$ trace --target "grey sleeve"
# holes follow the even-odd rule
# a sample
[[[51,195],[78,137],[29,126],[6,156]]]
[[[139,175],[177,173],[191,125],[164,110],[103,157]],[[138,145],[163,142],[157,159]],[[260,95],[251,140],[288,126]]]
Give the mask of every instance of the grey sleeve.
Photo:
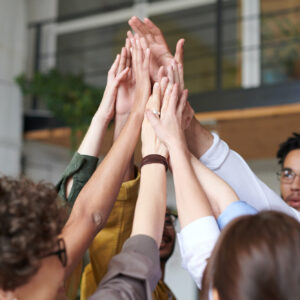
[[[108,271],[107,273],[100,283],[96,292],[88,299],[91,300],[103,299],[112,300],[134,300],[132,299],[141,300],[152,300],[152,293],[156,286],[161,276],[159,253],[159,250],[155,241],[147,235],[137,235],[128,239],[124,244],[121,253],[113,257],[108,267]]]

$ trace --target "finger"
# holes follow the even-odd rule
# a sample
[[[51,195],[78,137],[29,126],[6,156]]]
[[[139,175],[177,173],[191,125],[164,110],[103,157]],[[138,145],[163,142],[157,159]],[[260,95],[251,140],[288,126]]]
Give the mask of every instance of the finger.
[[[127,36],[130,42],[131,39],[133,39],[133,33],[131,31],[127,31]]]
[[[167,77],[163,77],[160,82],[161,92],[161,99],[163,98],[168,84],[168,79]]]
[[[167,71],[169,82],[173,84],[175,83],[175,78],[173,69],[171,65],[170,64],[167,68]]]
[[[161,31],[150,19],[146,18],[144,18],[144,23],[147,27],[150,32],[155,35],[161,35],[163,38],[163,35]]]
[[[148,69],[148,73],[149,73],[149,69],[150,63],[151,52],[149,48],[147,48],[145,54],[144,63],[143,61],[143,66],[147,71]]]
[[[180,79],[178,66],[175,60],[174,60],[172,64],[172,66],[174,73],[174,77],[175,83],[177,83],[180,87]]]
[[[141,46],[144,52],[145,52],[148,47],[148,44],[145,38],[143,36],[140,40]]]
[[[184,71],[183,66],[180,62],[178,65],[179,76],[180,86],[180,91],[183,91],[184,89]]]
[[[120,61],[117,73],[119,73],[125,69],[126,65],[127,54],[126,49],[127,48],[123,47],[122,46],[121,55]]]
[[[142,36],[144,36],[145,32],[146,31],[147,31],[145,24],[138,18],[135,16],[131,18],[128,22],[130,26],[134,31]]]
[[[184,45],[185,41],[184,39],[180,39],[177,43],[176,46],[176,50],[175,55],[174,57],[178,64],[179,63],[183,65],[184,61]]]
[[[159,83],[162,79],[164,75],[164,68],[162,65],[159,69],[158,73],[157,74],[157,80]]]
[[[131,50],[132,58],[132,63],[134,71],[136,71],[137,67],[137,49],[135,41],[135,39],[134,38],[130,40],[131,46],[132,52]]]
[[[173,86],[172,91],[170,97],[168,106],[171,112],[176,112],[176,109],[178,101],[178,84],[175,83]]]
[[[181,96],[178,102],[178,108],[177,110],[179,115],[182,116],[182,115],[187,103],[188,94],[188,90],[187,89],[183,91]]]
[[[130,67],[131,65],[131,54],[130,50],[131,44],[129,39],[127,37],[126,40],[125,44],[126,52],[126,67]]]
[[[115,86],[118,86],[119,85],[121,81],[125,79],[130,69],[130,68],[127,67],[119,73],[116,77],[114,82]]]
[[[160,120],[157,115],[154,114],[151,110],[147,110],[146,113],[147,118],[151,125],[155,132],[156,130],[157,132],[157,130],[160,125]]]
[[[173,85],[173,84],[169,82],[168,84],[165,92],[164,95],[162,102],[161,114],[161,118],[163,118],[168,108],[170,96],[172,91]]]
[[[155,110],[159,112],[160,112],[161,105],[160,102],[161,101],[160,96],[160,86],[158,82],[156,82],[153,87],[152,99],[151,106],[150,108]]]
[[[108,73],[110,75],[116,76],[115,75],[119,65],[120,58],[120,54],[117,54],[117,55]]]
[[[141,66],[142,64],[142,49],[140,43],[140,41],[137,35],[135,38],[136,47],[137,59],[137,66]]]

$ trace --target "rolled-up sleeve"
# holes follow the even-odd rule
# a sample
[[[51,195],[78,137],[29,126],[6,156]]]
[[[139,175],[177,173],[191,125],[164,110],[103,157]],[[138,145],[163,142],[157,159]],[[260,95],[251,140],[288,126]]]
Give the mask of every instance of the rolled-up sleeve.
[[[93,156],[86,155],[82,155],[76,152],[73,157],[71,161],[65,170],[60,180],[56,186],[57,191],[61,198],[72,205],[73,205],[78,195],[83,187],[87,182],[92,175],[96,168],[98,163],[98,158]],[[73,177],[73,183],[72,188],[68,197],[66,197],[66,188],[67,180],[71,177]]]
[[[191,223],[183,228],[180,233],[177,234],[180,250],[182,258],[182,267],[188,271],[191,275],[197,285],[199,289],[201,289],[202,277],[207,264],[207,260],[211,255],[213,249],[218,238],[220,234],[220,230],[214,217],[212,216],[208,216],[199,219]]]

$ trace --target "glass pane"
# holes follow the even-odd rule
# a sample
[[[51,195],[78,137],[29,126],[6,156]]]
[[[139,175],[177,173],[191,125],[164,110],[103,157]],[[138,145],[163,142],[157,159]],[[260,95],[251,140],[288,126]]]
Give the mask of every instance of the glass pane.
[[[87,82],[96,86],[105,87],[106,81],[107,73],[116,55],[121,49],[125,42],[126,33],[130,27],[125,22],[104,27],[74,33],[70,34],[60,35],[57,40],[57,68],[63,72],[69,72],[75,74],[83,74]]]
[[[102,1],[96,0],[58,0],[58,13],[59,19],[70,18],[75,18],[81,15],[93,15],[93,14],[116,10],[128,7],[130,7],[134,4],[134,0],[100,0]]]
[[[264,84],[270,84],[298,79],[300,79],[300,5],[299,1],[274,1],[262,0],[261,4],[262,14],[263,15],[261,24],[262,54],[262,79]]]
[[[189,89],[190,93],[198,93],[215,89],[215,26],[215,5],[205,5],[169,13],[152,16],[149,17],[161,28],[172,51],[174,54],[177,40],[183,38],[186,40],[185,45],[185,56],[184,60],[185,82],[187,88]]]
[[[236,0],[232,0],[228,1],[223,1],[222,30],[222,73],[222,86],[224,89],[240,87],[241,85],[241,51],[240,47],[241,43],[240,38],[241,23],[240,14],[240,1]]]

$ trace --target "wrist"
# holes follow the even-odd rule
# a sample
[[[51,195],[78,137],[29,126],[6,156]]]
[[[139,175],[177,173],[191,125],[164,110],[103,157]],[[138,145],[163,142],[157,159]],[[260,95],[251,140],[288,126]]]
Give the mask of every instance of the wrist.
[[[168,163],[167,159],[163,156],[158,154],[151,154],[144,157],[143,158],[141,162],[141,169],[146,166],[154,164],[154,165],[158,164],[164,166],[166,171],[168,170]]]
[[[168,144],[168,148],[170,156],[172,156],[172,154],[180,152],[189,152],[186,143],[184,141],[176,139],[173,140],[169,142],[171,143]]]
[[[103,112],[102,110],[98,109],[93,117],[92,122],[97,122],[99,124],[103,124],[104,126],[108,126],[109,123],[112,119],[109,115]]]
[[[193,118],[190,125],[185,131],[185,135],[187,144],[190,151],[194,156],[198,158],[202,156],[209,148],[212,145],[213,141],[213,137],[211,133],[205,128],[204,128],[198,120],[194,117]]]
[[[114,142],[120,134],[127,121],[128,117],[129,116],[124,117],[123,115],[121,116],[116,114],[114,122]]]

